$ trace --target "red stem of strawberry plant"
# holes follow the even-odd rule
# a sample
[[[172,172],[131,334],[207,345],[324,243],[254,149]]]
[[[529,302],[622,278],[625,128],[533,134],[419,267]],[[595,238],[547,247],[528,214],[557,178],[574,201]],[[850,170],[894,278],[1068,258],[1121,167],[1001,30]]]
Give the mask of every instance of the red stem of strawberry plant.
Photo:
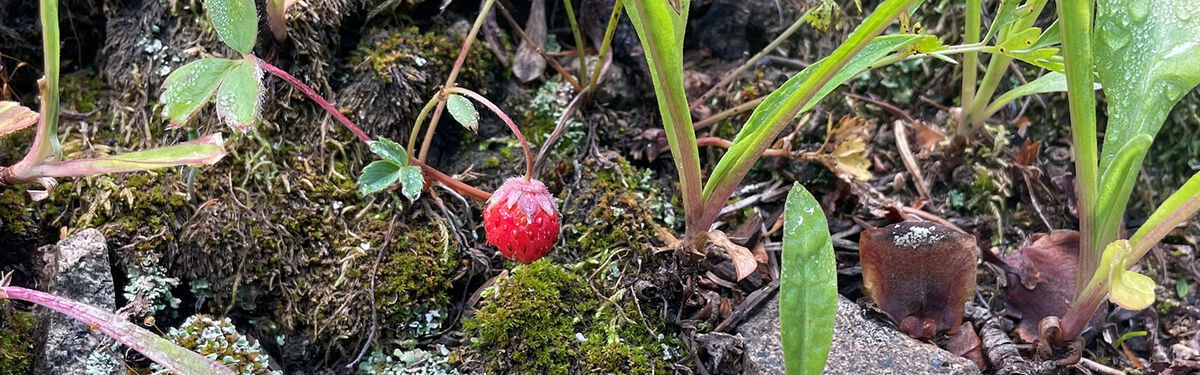
[[[352,132],[358,138],[364,142],[369,142],[373,139],[367,135],[358,127],[354,124],[330,103],[324,99],[319,95],[310,87],[285,71],[268,63],[261,59],[251,56],[257,64],[265,70],[282,79],[298,89],[311,99],[316,102]]]
[[[254,61],[265,70],[282,79],[300,90],[333,116],[363,142],[368,143],[372,141],[370,137],[331,104],[307,85],[285,71],[254,56]],[[476,200],[485,201],[489,199],[491,194],[476,188],[445,174],[418,160],[410,158],[410,163],[419,166],[427,176],[446,185],[455,190]],[[491,103],[486,101],[485,105]],[[501,117],[507,119],[506,115]],[[528,155],[528,145],[526,151]]]
[[[481,103],[499,117],[512,131],[520,142],[526,157],[526,168],[525,181],[532,179],[533,163],[533,158],[530,146],[520,130],[510,118],[492,102],[481,95],[471,90],[459,87],[452,87],[444,90],[447,93],[451,93],[465,95]]]

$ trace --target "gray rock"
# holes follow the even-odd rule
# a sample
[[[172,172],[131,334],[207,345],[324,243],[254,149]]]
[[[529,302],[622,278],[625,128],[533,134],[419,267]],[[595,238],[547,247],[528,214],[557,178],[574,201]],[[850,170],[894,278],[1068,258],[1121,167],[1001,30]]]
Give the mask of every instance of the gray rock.
[[[929,344],[915,340],[893,328],[885,326],[865,316],[859,306],[839,295],[833,345],[826,366],[825,374],[833,375],[866,374],[880,375],[895,374],[938,374],[971,375],[980,374],[980,370],[970,361]],[[746,374],[784,374],[780,334],[778,297],[777,295],[738,328],[738,333],[744,338],[745,352],[744,364]]]
[[[55,246],[47,246],[43,248],[46,265],[42,282],[47,292],[85,303],[111,311],[115,310],[115,292],[105,239],[98,230],[88,229],[79,232],[61,241]],[[46,340],[40,346],[36,373],[44,375],[75,374],[99,375],[120,374],[122,367],[106,343],[112,341],[97,332],[91,332],[88,325],[65,315],[39,307],[37,311],[40,332]]]

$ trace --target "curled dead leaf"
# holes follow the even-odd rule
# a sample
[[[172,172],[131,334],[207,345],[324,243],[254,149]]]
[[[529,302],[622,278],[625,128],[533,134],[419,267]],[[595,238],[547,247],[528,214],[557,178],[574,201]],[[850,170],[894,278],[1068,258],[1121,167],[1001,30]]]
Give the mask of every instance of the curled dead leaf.
[[[36,123],[40,115],[36,112],[15,102],[9,101],[0,101],[0,137],[30,126]]]
[[[758,263],[753,253],[745,247],[734,243],[730,240],[726,234],[720,231],[712,231],[708,233],[708,239],[712,244],[725,250],[728,254],[735,269],[737,277],[736,281],[740,281],[754,272],[758,268]]]

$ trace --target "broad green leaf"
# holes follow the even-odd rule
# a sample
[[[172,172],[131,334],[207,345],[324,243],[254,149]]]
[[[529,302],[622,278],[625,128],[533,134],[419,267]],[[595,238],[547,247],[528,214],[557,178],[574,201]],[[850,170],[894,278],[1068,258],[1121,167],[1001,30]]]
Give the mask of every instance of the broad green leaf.
[[[36,112],[15,102],[9,101],[0,101],[0,137],[35,124],[39,118],[39,114]]]
[[[390,185],[400,179],[402,166],[386,160],[379,160],[371,163],[365,166],[358,180],[360,194],[364,196],[384,190]]]
[[[395,142],[387,138],[380,137],[375,140],[368,143],[371,151],[385,160],[387,160],[402,166],[408,165],[407,153],[403,147]]]
[[[179,127],[185,125],[192,117],[196,113],[211,100],[226,75],[235,65],[235,61],[227,59],[211,58],[206,58],[189,63],[171,73],[164,82],[165,89],[160,96],[159,101],[163,105],[162,116],[168,119],[171,127]]]
[[[256,41],[257,33],[257,15],[254,0],[206,0],[205,5],[209,18],[221,39],[233,49],[243,54],[250,53]]]
[[[401,193],[411,201],[415,201],[420,195],[425,183],[424,176],[419,166],[404,166],[399,168],[399,176],[398,180],[402,186]]]
[[[1062,37],[1058,20],[1056,19],[1050,26],[1045,29],[1037,41],[1033,45],[1031,48],[1046,48],[1058,46],[1061,42],[1061,37]]]
[[[1036,27],[1030,27],[1013,34],[1005,39],[1001,44],[997,45],[998,52],[1006,54],[1012,51],[1028,49],[1032,47],[1034,43],[1042,34],[1041,29]]]
[[[96,330],[135,350],[175,374],[192,375],[210,374],[215,375],[235,375],[234,371],[219,362],[177,345],[166,339],[130,321],[125,317],[112,313],[98,307],[35,290],[9,286],[0,286],[0,298],[22,300],[39,305],[69,316],[86,326],[94,325]]]
[[[829,61],[835,61],[836,54],[818,61],[795,75],[768,96],[755,110],[734,139],[727,153],[720,160],[704,188],[704,200],[719,199],[723,202],[727,196],[724,192],[715,193],[718,185],[742,178],[766,147],[782,129],[798,115],[809,110],[840,85],[867,69],[874,62],[922,38],[935,38],[930,35],[903,34],[878,37],[867,43],[843,65],[839,65],[832,77],[819,88],[807,81]],[[877,10],[858,30],[863,29],[867,22],[881,23],[892,19],[882,20],[875,18],[881,12]],[[806,97],[811,99],[803,103],[798,102]],[[732,189],[731,185],[721,189]],[[880,8],[890,4],[885,2]]]
[[[219,132],[189,142],[141,151],[98,158],[80,159],[42,164],[34,168],[37,174],[50,177],[69,177],[151,170],[179,166],[200,166],[214,164],[226,154],[223,147],[223,138]]]
[[[823,372],[832,342],[837,305],[836,262],[827,222],[822,209],[818,202],[802,185],[795,184],[788,196],[785,206],[783,249],[781,257],[780,318],[782,341],[786,373],[796,375],[819,374]]]
[[[1093,45],[1098,76],[1107,98],[1108,121],[1100,161],[1100,174],[1108,174],[1124,146],[1142,134],[1155,136],[1171,109],[1183,95],[1200,84],[1200,28],[1200,2],[1193,0],[1107,0],[1098,2]],[[1133,169],[1119,191],[1112,199],[1117,199],[1116,210],[1107,215],[1122,215],[1144,156],[1144,152],[1128,167]]]
[[[1200,209],[1200,172],[1192,176],[1189,180],[1159,206],[1129,240],[1134,244],[1134,251],[1136,258],[1140,259],[1152,246],[1158,242],[1177,226],[1196,214]]]
[[[248,60],[242,60],[234,67],[228,73],[218,89],[216,100],[217,114],[233,129],[244,133],[250,129],[259,118],[262,96],[262,88],[261,84],[262,72],[258,66]]]
[[[1155,296],[1154,292],[1155,284],[1154,280],[1149,277],[1133,271],[1125,270],[1115,271],[1112,280],[1110,301],[1127,310],[1136,311],[1150,307],[1155,300]]]
[[[452,94],[447,99],[446,107],[453,118],[462,125],[472,132],[478,132],[480,115],[470,100],[460,95]]]

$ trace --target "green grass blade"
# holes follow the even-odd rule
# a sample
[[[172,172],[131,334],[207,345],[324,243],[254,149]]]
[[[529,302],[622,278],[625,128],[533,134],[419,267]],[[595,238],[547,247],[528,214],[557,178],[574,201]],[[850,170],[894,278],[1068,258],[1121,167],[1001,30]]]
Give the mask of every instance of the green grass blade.
[[[801,185],[795,184],[788,196],[785,207],[783,250],[781,258],[780,318],[786,373],[794,375],[822,374],[832,343],[837,304],[836,264],[827,222],[821,207],[814,197]]]
[[[701,220],[701,224],[711,222],[729,196],[762,153],[780,132],[799,114],[809,110],[839,85],[865,70],[872,64],[890,53],[928,36],[914,35],[893,35],[875,38],[912,0],[890,0],[885,2],[852,33],[848,40],[831,55],[813,64],[791,78],[769,96],[758,106],[735,138],[731,146],[715,167],[704,189],[703,195],[705,217]]]
[[[1177,226],[1200,211],[1200,172],[1193,176],[1155,210],[1149,218],[1130,239],[1134,247],[1134,263],[1143,256],[1152,246],[1158,242]]]

